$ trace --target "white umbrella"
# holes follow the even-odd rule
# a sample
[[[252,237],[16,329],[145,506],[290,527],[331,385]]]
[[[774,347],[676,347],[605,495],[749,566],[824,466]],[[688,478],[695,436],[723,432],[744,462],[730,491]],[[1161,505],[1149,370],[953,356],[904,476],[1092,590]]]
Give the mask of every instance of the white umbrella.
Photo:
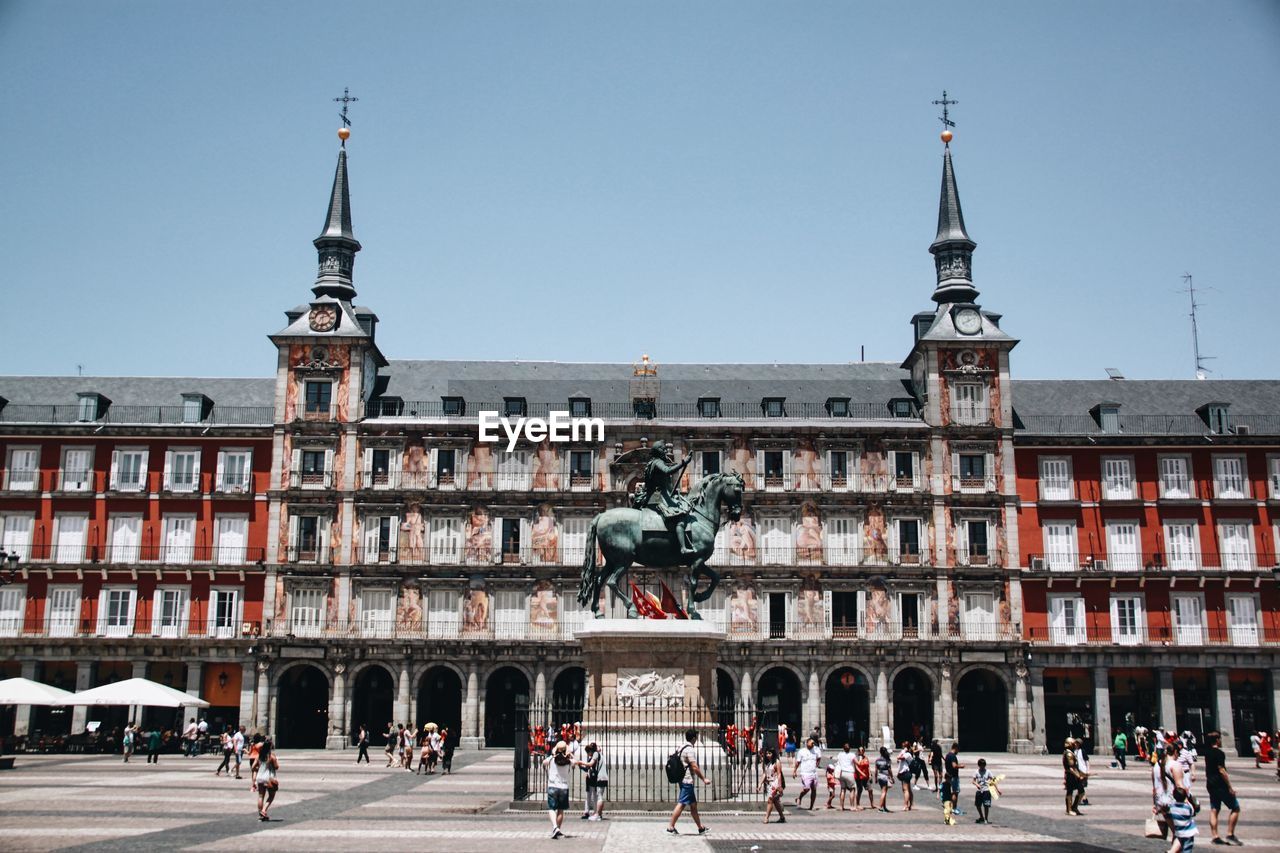
[[[143,678],[132,678],[76,693],[67,704],[102,706],[112,705],[121,706],[178,707],[196,707],[207,708],[211,704],[198,697]]]
[[[75,694],[50,685],[24,678],[18,677],[0,680],[0,705],[66,706],[75,704]]]

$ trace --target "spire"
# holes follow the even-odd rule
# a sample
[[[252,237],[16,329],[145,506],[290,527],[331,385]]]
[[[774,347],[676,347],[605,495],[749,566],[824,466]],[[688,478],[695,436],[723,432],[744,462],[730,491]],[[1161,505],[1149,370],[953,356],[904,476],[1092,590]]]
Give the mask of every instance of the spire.
[[[932,298],[938,303],[971,302],[977,299],[978,293],[971,280],[972,253],[976,245],[967,234],[954,173],[950,149],[948,143],[945,147],[936,239],[928,250],[934,255],[937,275],[937,286]]]
[[[318,252],[318,272],[316,282],[312,289],[316,296],[329,296],[342,300],[351,300],[356,294],[352,281],[352,273],[355,253],[361,249],[361,245],[353,235],[347,168],[347,155],[344,138],[339,154],[323,232],[313,242]]]

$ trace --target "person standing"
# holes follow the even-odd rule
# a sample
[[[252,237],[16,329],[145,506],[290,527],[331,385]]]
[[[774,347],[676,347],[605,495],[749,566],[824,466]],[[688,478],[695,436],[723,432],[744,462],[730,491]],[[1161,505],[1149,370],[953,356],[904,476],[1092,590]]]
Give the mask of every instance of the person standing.
[[[220,736],[220,745],[222,753],[222,760],[215,772],[215,776],[221,776],[223,770],[226,769],[228,778],[232,776],[231,763],[233,754],[232,741],[232,729],[228,725],[226,729]]]
[[[874,809],[875,805],[871,782],[870,763],[864,747],[859,747],[854,762],[855,798],[852,806],[855,811],[864,810],[860,803],[865,792],[867,802],[866,808]]]
[[[188,723],[183,732],[182,736],[184,757],[195,757],[195,747],[198,728],[195,718],[190,718]]]
[[[582,762],[575,761],[569,754],[567,742],[560,741],[555,746],[551,754],[542,762],[547,774],[546,792],[548,812],[552,827],[551,838],[555,839],[563,836],[562,825],[565,812],[569,804],[569,771],[574,766],[581,766]]]
[[[694,783],[695,778],[706,784],[710,784],[710,780],[704,774],[697,761],[695,746],[698,736],[696,729],[688,729],[685,733],[686,742],[679,750],[679,760],[685,771],[679,784],[677,802],[672,812],[666,832],[673,835],[679,834],[675,824],[687,806],[700,836],[710,830],[700,820]]]
[[[357,765],[363,760],[366,764],[370,763],[368,752],[369,740],[369,736],[365,726],[360,725],[357,736],[358,756],[356,761]]]
[[[912,758],[909,742],[903,742],[901,749],[896,758],[897,764],[896,771],[897,779],[902,785],[904,801],[903,811],[910,811],[913,807],[912,774],[911,770]]]
[[[602,752],[595,742],[589,742],[584,748],[586,777],[585,784],[586,800],[583,818],[594,821],[603,820],[603,811],[607,792],[608,776]]]
[[[854,772],[855,755],[851,750],[849,742],[845,742],[841,752],[836,754],[835,759],[836,774],[840,784],[840,810],[846,810],[846,796],[852,796],[855,789]]]
[[[977,763],[977,771],[973,778],[973,783],[976,789],[975,798],[975,808],[978,815],[975,822],[981,824],[990,824],[990,808],[992,801],[991,789],[993,788],[998,795],[1002,795],[998,785],[998,779],[988,771],[985,759],[979,759]]]
[[[201,754],[208,749],[208,736],[209,726],[207,718],[199,718],[197,729],[198,746],[197,753]]]
[[[123,762],[128,763],[130,758],[134,751],[135,745],[135,727],[131,721],[125,728],[122,736],[123,752]]]
[[[887,793],[892,781],[892,765],[887,747],[881,746],[879,755],[875,761],[875,780],[880,792],[879,811],[887,813],[891,811],[887,807]]]
[[[1120,731],[1115,734],[1113,741],[1113,754],[1120,769],[1127,770],[1126,757],[1128,745],[1128,739],[1125,731]]]
[[[1075,739],[1075,753],[1077,761],[1077,765],[1082,774],[1081,783],[1081,797],[1079,805],[1087,806],[1091,803],[1088,798],[1088,780],[1090,773],[1089,753],[1085,747],[1084,742],[1079,739]]]
[[[1078,754],[1076,750],[1076,741],[1068,736],[1064,743],[1064,750],[1062,758],[1064,777],[1065,807],[1067,816],[1080,816],[1079,806],[1084,794],[1084,783],[1085,773],[1080,769]]]
[[[778,817],[778,823],[786,822],[785,814],[783,810],[782,795],[785,788],[785,780],[777,750],[770,748],[763,753],[764,762],[760,788],[765,792],[766,800],[765,814],[763,822],[767,824],[772,811],[776,810]]]
[[[963,813],[957,808],[959,787],[959,772],[966,766],[959,762],[958,753],[958,742],[953,742],[943,761],[944,781],[943,789],[944,823],[955,826],[955,815]]]
[[[834,809],[834,801],[836,794],[838,783],[838,779],[836,773],[836,767],[834,763],[831,763],[826,766],[825,777],[828,793],[828,799],[826,805],[826,809],[830,810]]]
[[[268,812],[278,789],[278,781],[277,772],[279,766],[272,741],[268,739],[260,745],[254,779],[258,794],[258,811],[260,821],[269,821]]]
[[[1206,735],[1205,770],[1205,779],[1210,801],[1210,827],[1213,844],[1222,844],[1219,834],[1219,814],[1221,807],[1225,805],[1229,810],[1226,843],[1240,846],[1244,845],[1236,838],[1235,831],[1241,811],[1236,793],[1225,766],[1225,754],[1221,748],[1221,736],[1219,732],[1214,731]]]
[[[392,723],[389,723],[387,732],[385,736],[385,746],[384,750],[387,757],[386,767],[391,767],[396,754],[397,746],[400,742],[400,734]]]
[[[930,745],[930,766],[933,772],[933,778],[932,791],[938,791],[943,781],[943,758],[944,752],[938,740],[933,738]]]
[[[234,754],[235,768],[235,779],[241,779],[241,767],[246,740],[245,731],[245,726],[240,726],[234,733],[232,737],[232,745]]]
[[[795,803],[797,808],[801,808],[803,798],[807,790],[810,796],[810,803],[809,810],[813,810],[816,802],[816,790],[818,767],[822,752],[813,739],[809,737],[803,747],[796,751],[793,772],[793,779],[798,775],[800,779],[800,791]]]
[[[1254,731],[1250,737],[1250,747],[1255,760],[1255,769],[1260,769],[1262,757],[1261,746],[1262,733]]]

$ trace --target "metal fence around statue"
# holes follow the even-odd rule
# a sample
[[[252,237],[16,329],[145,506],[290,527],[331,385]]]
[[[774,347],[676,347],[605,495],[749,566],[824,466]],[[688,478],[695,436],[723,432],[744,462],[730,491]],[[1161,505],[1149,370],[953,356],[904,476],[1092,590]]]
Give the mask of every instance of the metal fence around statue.
[[[607,801],[614,806],[674,804],[678,788],[667,780],[665,765],[669,756],[683,746],[687,730],[697,731],[696,758],[710,785],[697,784],[700,802],[764,803],[759,781],[761,776],[760,755],[765,748],[778,747],[778,721],[775,709],[759,710],[752,706],[593,706],[589,708],[538,703],[516,708],[513,800],[540,799],[546,792],[547,773],[542,764],[560,740],[567,741],[576,758],[585,759],[584,746],[596,743],[607,775]],[[570,798],[577,801],[585,798],[586,773],[577,770],[571,776]]]

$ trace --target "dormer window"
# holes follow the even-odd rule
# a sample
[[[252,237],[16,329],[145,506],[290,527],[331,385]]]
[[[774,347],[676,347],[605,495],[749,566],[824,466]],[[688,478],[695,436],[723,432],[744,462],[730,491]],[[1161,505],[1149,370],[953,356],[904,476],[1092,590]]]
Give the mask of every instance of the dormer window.
[[[527,415],[527,400],[523,397],[504,397],[504,415],[507,417],[523,417]]]
[[[101,417],[105,409],[104,398],[98,393],[80,393],[78,397],[78,408],[77,417],[79,421],[93,421]]]
[[[837,418],[845,418],[849,417],[850,411],[850,402],[849,398],[839,398],[833,397],[826,400],[826,409],[830,417]]]
[[[761,408],[765,417],[776,418],[785,417],[785,398],[777,397],[762,398]]]
[[[635,418],[642,419],[652,419],[656,417],[656,401],[652,398],[642,397],[633,399],[633,412]]]
[[[911,399],[900,398],[891,401],[891,411],[894,418],[911,418],[914,414],[914,408]]]
[[[1099,425],[1104,433],[1117,433],[1120,431],[1119,418],[1119,406],[1111,404],[1104,404],[1098,407],[1097,416]]]
[[[464,398],[453,396],[442,397],[442,411],[444,416],[462,416],[465,412],[465,405]]]
[[[183,423],[199,423],[204,419],[206,406],[208,398],[200,394],[183,394],[182,419]]]
[[[569,408],[571,417],[582,418],[591,416],[591,398],[579,397],[569,399]]]
[[[717,418],[721,416],[720,398],[703,397],[699,399],[697,404],[699,416],[703,418]]]
[[[1207,422],[1210,431],[1215,434],[1227,434],[1230,430],[1230,422],[1227,404],[1211,404],[1206,407]]]

